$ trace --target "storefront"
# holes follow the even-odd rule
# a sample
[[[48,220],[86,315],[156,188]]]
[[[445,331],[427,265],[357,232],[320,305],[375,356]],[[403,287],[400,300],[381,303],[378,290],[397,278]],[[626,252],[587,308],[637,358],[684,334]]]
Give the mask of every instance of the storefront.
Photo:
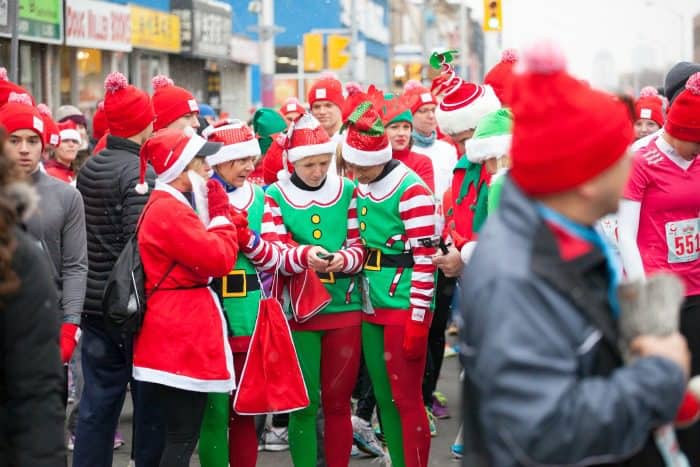
[[[132,50],[130,9],[126,6],[112,3],[93,0],[66,0],[66,22],[65,37],[66,45],[61,52],[61,67],[62,71],[61,92],[62,102],[75,104],[84,112],[91,114],[104,93],[104,79],[109,72],[114,71],[128,72],[128,54]]]
[[[132,53],[130,63],[132,84],[152,93],[151,78],[159,74],[170,75],[168,53],[179,54],[181,50],[180,19],[177,15],[129,4],[130,13]]]
[[[19,83],[31,92],[38,102],[47,102],[50,106],[55,104],[59,101],[58,90],[53,83],[58,82],[59,71],[58,60],[58,46],[63,40],[63,5],[61,0],[19,0],[18,11],[17,31],[19,39]],[[18,0],[0,1],[0,38],[0,62],[9,68],[10,60],[10,42],[11,34],[9,12],[13,2]]]

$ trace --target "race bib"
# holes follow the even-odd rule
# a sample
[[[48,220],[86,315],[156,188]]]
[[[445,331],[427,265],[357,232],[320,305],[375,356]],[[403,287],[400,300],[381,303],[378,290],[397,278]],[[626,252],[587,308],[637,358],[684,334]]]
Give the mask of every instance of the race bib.
[[[700,219],[698,218],[684,220],[666,223],[665,227],[668,250],[668,263],[672,264],[677,263],[684,263],[697,260],[700,256],[700,229],[699,227]]]

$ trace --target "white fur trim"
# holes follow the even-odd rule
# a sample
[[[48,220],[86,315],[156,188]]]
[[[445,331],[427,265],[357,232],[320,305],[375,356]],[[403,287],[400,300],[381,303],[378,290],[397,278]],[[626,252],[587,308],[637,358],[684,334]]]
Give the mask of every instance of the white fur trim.
[[[169,183],[176,179],[186,168],[206,142],[206,140],[196,134],[192,134],[189,140],[181,153],[173,165],[171,166],[162,173],[158,175],[157,179],[164,183]]]
[[[487,114],[501,108],[501,104],[498,98],[495,94],[491,86],[485,85],[485,93],[469,105],[452,110],[447,111],[442,109],[442,105],[438,105],[436,109],[436,118],[441,130],[448,135],[452,135],[476,128],[478,121]]]
[[[460,251],[461,258],[464,265],[468,264],[471,257],[477,244],[476,240],[465,243]]]
[[[80,134],[77,130],[73,129],[65,129],[60,131],[60,136],[61,140],[73,140],[77,141],[81,144],[81,138]]]
[[[509,153],[512,137],[510,134],[495,136],[485,138],[471,139],[466,142],[465,147],[468,160],[474,163],[480,163],[486,160],[503,156]]]
[[[284,168],[279,171],[278,170],[277,177],[278,181],[289,181],[291,177],[291,175],[289,171],[285,168]]]
[[[389,162],[392,158],[392,149],[390,144],[378,151],[366,151],[354,148],[349,145],[344,139],[342,149],[342,156],[344,160],[354,165],[365,167],[383,164]]]
[[[304,158],[317,155],[330,154],[334,157],[337,145],[333,140],[324,143],[300,146],[292,148],[287,151],[288,156],[288,160],[290,163],[294,163]]]
[[[261,154],[260,148],[257,140],[253,139],[239,143],[222,146],[218,152],[206,158],[207,162],[210,166],[214,166],[226,162],[234,160],[242,159],[253,156],[260,156]]]
[[[227,225],[231,225],[231,223],[226,217],[222,216],[216,216],[210,221],[207,227],[208,230],[214,228]]]

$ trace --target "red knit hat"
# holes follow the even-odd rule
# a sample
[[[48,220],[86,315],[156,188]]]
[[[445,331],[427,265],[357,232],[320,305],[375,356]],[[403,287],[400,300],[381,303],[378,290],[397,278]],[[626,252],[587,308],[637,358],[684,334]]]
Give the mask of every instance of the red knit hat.
[[[92,137],[96,140],[101,139],[104,134],[108,131],[108,125],[105,112],[104,111],[104,102],[100,101],[98,104],[95,112],[92,119]]]
[[[171,123],[184,115],[195,112],[199,114],[199,108],[196,100],[190,92],[183,88],[174,85],[173,80],[163,75],[157,75],[152,80],[152,85],[154,92],[152,99],[154,109],[156,116],[154,123],[154,130],[156,131],[166,127]]]
[[[512,89],[512,108],[514,115],[514,126],[510,153],[512,160],[511,176],[527,195],[548,195],[572,189],[604,172],[623,156],[633,139],[633,131],[628,111],[623,103],[611,95],[591,88],[566,72],[565,59],[560,49],[548,42],[544,42],[525,52],[523,58],[524,74],[515,76]],[[581,128],[586,128],[586,134],[581,133]]]
[[[7,103],[0,108],[0,123],[5,129],[8,135],[20,130],[29,130],[33,131],[40,136],[42,144],[42,150],[45,143],[44,138],[44,122],[42,116],[32,103],[31,96],[25,93],[21,94],[10,92]]]
[[[294,163],[304,158],[317,155],[328,154],[334,154],[336,149],[337,144],[329,138],[326,132],[321,126],[318,120],[309,113],[305,113],[292,123],[287,131],[285,148],[288,161]]]
[[[316,101],[329,101],[333,103],[337,106],[342,109],[344,102],[343,90],[341,82],[331,73],[323,73],[320,78],[311,88],[308,95],[309,106],[313,106]]]
[[[509,104],[510,91],[510,87],[512,83],[514,72],[514,67],[517,61],[517,54],[513,48],[504,50],[500,61],[488,72],[484,78],[484,84],[490,85],[503,105]]]
[[[674,100],[669,110],[664,129],[673,137],[683,141],[696,142],[700,142],[700,71],[690,76],[686,83],[685,88]]]
[[[223,145],[217,153],[207,157],[207,163],[211,166],[215,166],[224,162],[256,156],[261,156],[261,151],[258,142],[251,128],[239,120],[225,119],[217,122],[204,129],[202,136],[213,142],[223,143]]]
[[[125,76],[118,72],[112,72],[105,78],[105,86],[104,109],[110,133],[115,136],[125,138],[138,134],[148,127],[154,120],[153,109],[150,98],[147,93],[129,84]]]
[[[56,148],[60,143],[60,131],[57,124],[53,120],[51,111],[47,105],[43,103],[37,104],[37,109],[41,115],[44,123],[44,134],[43,136],[45,143]]]
[[[30,97],[32,105],[35,105],[34,99],[28,91],[22,87],[10,81],[9,80],[7,71],[5,67],[0,67],[0,106],[4,105],[8,100],[11,93],[22,94],[26,94]]]
[[[412,114],[416,113],[420,107],[429,104],[438,104],[437,100],[430,90],[423,86],[422,86],[420,82],[416,80],[408,80],[404,86],[404,95],[410,99],[410,109]]]
[[[648,86],[643,88],[640,92],[639,98],[634,102],[635,112],[635,120],[644,119],[649,119],[654,121],[662,128],[664,124],[663,107],[663,102],[656,89],[650,86]]]
[[[290,113],[296,112],[297,113],[302,114],[306,112],[306,110],[296,97],[289,97],[285,102],[280,108],[280,113],[284,116]]]
[[[430,63],[440,68],[442,73],[439,85],[433,85],[438,93],[444,93],[443,98],[436,110],[436,116],[440,129],[447,134],[452,135],[476,128],[478,121],[485,115],[497,110],[502,106],[490,85],[483,86],[467,82],[457,75],[451,64],[454,51],[445,51],[441,52],[434,52]]]
[[[176,179],[186,168],[189,163],[197,156],[209,156],[216,153],[221,147],[221,143],[208,142],[195,133],[194,129],[188,127],[184,129],[163,129],[156,132],[144,143],[140,150],[140,180],[135,189],[140,195],[148,192],[148,186],[145,181],[145,175],[148,164],[152,166],[157,176],[157,181],[164,183],[169,183]]]
[[[380,113],[376,107],[376,96],[372,96],[373,87],[369,87],[368,94],[360,93],[349,96],[346,107],[353,110],[347,110],[348,115],[343,126],[345,133],[342,146],[343,159],[349,163],[360,166],[374,166],[389,162],[392,158],[392,149],[387,137]]]
[[[82,140],[77,124],[73,121],[67,120],[57,124],[60,131],[60,137],[61,141],[68,140],[72,140],[76,141],[80,144]]]

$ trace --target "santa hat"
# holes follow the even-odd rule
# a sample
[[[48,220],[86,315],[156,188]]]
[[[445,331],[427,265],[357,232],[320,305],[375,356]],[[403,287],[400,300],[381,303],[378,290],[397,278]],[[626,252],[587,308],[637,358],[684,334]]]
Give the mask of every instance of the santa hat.
[[[411,96],[401,95],[396,96],[392,94],[386,94],[384,97],[384,102],[382,106],[382,121],[385,128],[392,124],[402,122],[413,124],[411,106],[414,100]]]
[[[92,119],[92,137],[96,140],[101,139],[104,134],[108,131],[108,125],[105,112],[104,111],[104,102],[102,101],[98,103],[98,104],[95,112]]]
[[[154,123],[154,130],[156,131],[166,127],[171,123],[183,116],[190,113],[199,113],[199,108],[196,100],[190,92],[183,88],[174,85],[173,80],[163,75],[157,75],[152,80],[152,86],[154,90],[152,98],[153,106],[156,117]]]
[[[244,123],[239,120],[227,119],[215,123],[204,130],[201,135],[211,142],[217,142],[223,144],[217,153],[207,157],[207,161],[210,166],[214,166],[229,161],[261,155],[259,144],[252,130]]]
[[[345,134],[342,145],[342,155],[344,160],[351,164],[359,166],[373,166],[388,163],[392,158],[392,149],[385,131],[381,116],[370,97],[362,92],[350,97],[348,104],[354,104],[345,121],[343,127]]]
[[[311,88],[308,95],[309,106],[313,106],[314,103],[318,101],[329,101],[333,103],[337,106],[342,109],[344,103],[343,88],[341,82],[331,73],[322,73],[320,78]]]
[[[430,59],[431,65],[439,67],[443,77],[440,88],[444,93],[443,99],[436,109],[436,118],[442,131],[451,135],[474,129],[479,121],[483,116],[500,108],[501,104],[490,85],[483,86],[467,82],[457,76],[451,64],[454,50],[444,52],[434,52]]]
[[[105,86],[104,109],[110,134],[118,137],[127,138],[139,134],[153,122],[154,116],[151,100],[147,93],[129,84],[125,76],[118,72],[112,72],[105,78]]]
[[[302,114],[306,112],[306,110],[296,97],[289,97],[285,102],[280,108],[280,113],[285,116],[290,113],[295,113]]]
[[[669,110],[664,128],[670,135],[679,140],[700,143],[700,71],[689,77],[684,89],[673,101]]]
[[[481,163],[488,159],[497,158],[508,154],[510,149],[513,121],[511,110],[502,108],[483,117],[477,125],[474,135],[465,143],[465,147],[468,160],[474,163]]]
[[[43,103],[37,104],[37,109],[41,115],[44,123],[44,136],[43,136],[45,143],[56,148],[60,143],[60,131],[57,124],[53,120],[51,111],[47,105]]]
[[[437,105],[438,101],[429,89],[421,85],[420,81],[414,80],[408,80],[404,86],[404,95],[408,98],[410,98],[410,110],[413,115],[418,111],[418,109],[425,105],[432,104]]]
[[[4,105],[8,100],[11,93],[21,94],[25,94],[29,96],[31,100],[32,105],[34,105],[34,101],[33,98],[29,92],[20,86],[10,81],[9,80],[7,71],[5,67],[0,67],[0,106]]]
[[[501,61],[494,66],[484,77],[484,84],[491,86],[502,104],[506,105],[509,101],[510,89],[514,73],[514,67],[517,61],[517,55],[515,49],[505,49],[502,54]]]
[[[597,176],[615,164],[625,153],[633,139],[632,123],[625,105],[610,94],[595,90],[566,72],[565,59],[561,50],[549,42],[543,42],[525,52],[522,59],[523,73],[515,76],[512,89],[512,108],[515,122],[510,153],[512,161],[511,177],[530,196],[554,194],[572,189]],[[581,135],[581,128],[586,128],[585,136]]]
[[[654,121],[662,128],[664,124],[663,107],[663,101],[659,95],[657,90],[650,86],[648,86],[643,88],[640,92],[639,98],[634,102],[635,120],[644,119],[649,119]]]
[[[286,144],[286,148],[287,157],[290,163],[294,163],[304,158],[324,154],[334,154],[336,149],[337,144],[329,138],[327,134],[320,125],[319,121],[309,113],[305,113],[292,123],[287,133]]]
[[[78,130],[77,124],[73,121],[69,120],[66,120],[58,124],[60,135],[61,141],[70,140],[78,141],[79,145],[82,141],[81,135]]]
[[[36,133],[40,137],[42,144],[42,150],[45,143],[44,138],[44,120],[38,110],[33,106],[31,96],[25,93],[17,94],[19,93],[10,92],[7,103],[0,108],[0,123],[5,129],[8,135],[20,130],[30,130]]]
[[[198,135],[190,126],[184,129],[163,129],[156,132],[144,143],[140,150],[140,180],[134,189],[140,194],[148,193],[148,186],[145,180],[145,175],[148,164],[152,166],[157,175],[156,180],[163,183],[170,183],[183,173],[190,162],[197,156],[209,156],[214,154],[222,147],[221,143],[209,142]]]

